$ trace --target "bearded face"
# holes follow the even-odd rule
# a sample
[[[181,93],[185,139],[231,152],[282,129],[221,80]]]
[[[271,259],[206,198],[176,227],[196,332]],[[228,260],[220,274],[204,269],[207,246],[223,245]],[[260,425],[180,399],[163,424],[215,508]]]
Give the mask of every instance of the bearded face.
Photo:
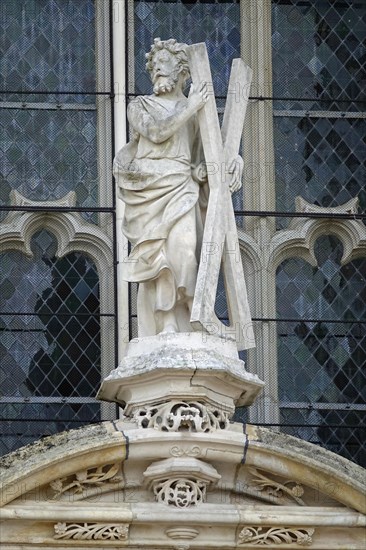
[[[155,95],[163,94],[166,93],[170,92],[174,89],[178,82],[179,76],[177,70],[175,73],[168,77],[164,77],[164,81],[162,82],[157,82],[154,84],[153,91]]]
[[[157,52],[154,56],[152,63],[152,67],[151,76],[153,84],[153,90],[155,95],[171,92],[176,86],[178,82],[181,70],[177,58],[167,50],[164,49]]]

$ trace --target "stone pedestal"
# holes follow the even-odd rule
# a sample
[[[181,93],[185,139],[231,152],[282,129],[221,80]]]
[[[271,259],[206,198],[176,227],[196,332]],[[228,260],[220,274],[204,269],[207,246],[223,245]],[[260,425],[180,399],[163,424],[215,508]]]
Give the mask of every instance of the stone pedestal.
[[[126,355],[119,366],[104,380],[97,396],[99,399],[118,403],[124,410],[125,417],[132,417],[145,427],[151,427],[160,422],[160,428],[167,431],[191,428],[195,431],[207,431],[218,423],[226,422],[233,413],[236,406],[248,406],[252,404],[264,384],[257,376],[246,372],[244,362],[238,358],[235,342],[204,334],[193,333],[170,333],[132,340],[129,344]]]
[[[236,406],[247,406],[253,403],[264,384],[257,376],[246,372],[244,362],[239,359],[235,341],[197,332],[186,333],[163,333],[156,336],[135,339],[130,342],[125,356],[121,363],[103,382],[97,397],[102,400],[115,402],[123,408],[124,416],[122,423],[129,438],[136,433],[139,440],[147,442],[153,433],[159,435],[159,444],[146,462],[143,473],[145,485],[157,504],[174,508],[187,509],[205,504],[208,493],[220,482],[221,475],[207,458],[200,457],[203,448],[212,445],[218,434],[225,433],[227,438],[232,438],[234,433],[229,422]],[[178,435],[179,441],[170,448],[170,459],[162,451],[162,442]],[[206,437],[203,447],[194,442],[195,437]],[[135,476],[136,465],[134,461],[132,468]]]

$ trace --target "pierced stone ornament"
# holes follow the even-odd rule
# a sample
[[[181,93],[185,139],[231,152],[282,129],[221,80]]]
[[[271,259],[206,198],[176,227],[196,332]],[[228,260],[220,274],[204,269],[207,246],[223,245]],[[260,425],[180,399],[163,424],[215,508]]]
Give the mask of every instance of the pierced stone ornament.
[[[184,431],[195,432],[210,432],[221,429],[226,429],[229,424],[229,413],[225,411],[214,408],[197,401],[174,401],[166,403],[141,407],[133,411],[133,418],[137,421],[139,428],[154,428],[161,431],[170,432]]]
[[[59,522],[54,527],[55,534],[53,538],[58,539],[89,540],[126,540],[128,536],[129,528],[128,524],[119,524],[85,523],[81,524],[71,523],[63,523]]]
[[[153,483],[153,489],[157,502],[163,503],[169,505],[173,505],[180,508],[184,508],[197,505],[205,501],[207,482],[180,478],[163,481]]]
[[[245,544],[245,545],[262,546],[272,545],[295,544],[302,546],[309,546],[313,543],[312,536],[315,530],[312,528],[297,528],[275,527],[264,528],[262,527],[244,527],[238,535],[238,545]]]
[[[255,468],[249,468],[248,470],[253,477],[250,482],[255,486],[257,490],[268,496],[276,502],[283,504],[285,503],[285,498],[287,497],[295,501],[299,506],[305,506],[305,502],[300,497],[304,495],[304,490],[301,484],[291,480],[281,483],[271,479],[268,476],[261,473]]]
[[[99,487],[105,483],[118,483],[122,481],[121,470],[121,463],[115,463],[113,464],[108,464],[75,472],[73,475],[57,479],[50,483],[50,487],[55,493],[52,498],[52,500],[56,500],[60,498],[62,494],[67,493],[74,496],[82,495],[84,491],[95,487]]]

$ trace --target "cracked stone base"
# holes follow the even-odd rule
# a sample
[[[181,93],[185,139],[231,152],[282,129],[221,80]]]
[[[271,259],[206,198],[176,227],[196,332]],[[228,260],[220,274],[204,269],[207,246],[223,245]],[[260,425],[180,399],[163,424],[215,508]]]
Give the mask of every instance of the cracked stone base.
[[[195,401],[231,415],[234,411],[235,406],[247,406],[253,403],[264,384],[257,376],[246,372],[244,362],[238,359],[235,343],[213,336],[197,333],[185,333],[173,334],[169,333],[156,336],[136,339],[130,342],[126,355],[119,366],[104,380],[97,396],[98,399],[117,403],[124,408],[126,417],[133,416],[133,412],[142,407],[166,402],[172,400],[190,404]]]

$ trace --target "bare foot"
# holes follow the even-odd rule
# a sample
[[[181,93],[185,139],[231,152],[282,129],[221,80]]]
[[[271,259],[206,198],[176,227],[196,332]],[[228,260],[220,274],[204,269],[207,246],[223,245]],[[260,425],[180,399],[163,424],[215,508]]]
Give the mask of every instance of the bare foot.
[[[170,324],[169,324],[165,326],[164,327],[161,333],[174,333],[178,332],[176,325]]]
[[[172,310],[166,312],[162,312],[162,316],[163,326],[162,333],[173,333],[178,332],[178,327],[176,319],[175,314]]]

